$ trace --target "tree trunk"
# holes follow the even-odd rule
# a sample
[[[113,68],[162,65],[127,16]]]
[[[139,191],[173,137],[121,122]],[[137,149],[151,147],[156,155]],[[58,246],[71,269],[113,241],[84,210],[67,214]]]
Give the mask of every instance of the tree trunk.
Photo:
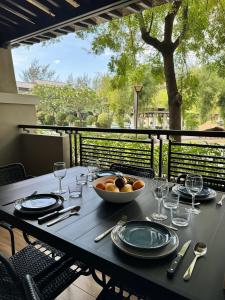
[[[174,67],[174,62],[173,53],[172,51],[169,53],[163,53],[164,67],[164,72],[166,83],[167,93],[168,97],[169,115],[169,128],[173,130],[181,130],[181,111],[182,97],[178,90],[177,85]]]

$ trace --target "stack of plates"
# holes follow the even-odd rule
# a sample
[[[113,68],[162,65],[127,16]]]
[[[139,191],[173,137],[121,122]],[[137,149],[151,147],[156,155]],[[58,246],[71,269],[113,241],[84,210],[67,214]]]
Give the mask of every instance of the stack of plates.
[[[122,226],[116,226],[111,233],[111,237],[113,242],[117,248],[129,255],[140,258],[145,259],[159,259],[164,257],[170,254],[176,250],[179,244],[179,240],[177,234],[173,231],[168,229],[162,225],[157,223],[146,221],[131,221],[126,223]]]
[[[196,200],[201,201],[199,202],[203,201],[202,202],[210,200],[216,197],[217,194],[216,191],[210,188],[206,187],[204,187],[200,193],[196,195]],[[179,185],[175,185],[172,189],[173,192],[180,195],[183,198],[189,200],[191,200],[192,197],[191,196],[188,192],[185,186]]]
[[[63,203],[63,199],[61,196],[53,194],[35,194],[37,195],[32,195],[22,199],[19,199],[15,204],[15,210],[20,213],[22,214],[29,215],[40,215],[52,212],[59,209],[62,205]]]

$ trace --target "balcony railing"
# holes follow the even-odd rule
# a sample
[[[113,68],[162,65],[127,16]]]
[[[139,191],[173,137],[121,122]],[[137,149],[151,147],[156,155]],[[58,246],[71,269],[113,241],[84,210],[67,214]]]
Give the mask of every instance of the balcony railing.
[[[140,166],[154,169],[157,175],[166,174],[170,180],[175,180],[181,174],[194,172],[200,174],[206,178],[218,181],[224,186],[225,180],[225,132],[221,131],[179,131],[171,130],[113,129],[91,128],[82,128],[66,126],[28,125],[19,125],[20,129],[28,133],[30,132],[34,133],[65,134],[69,136],[70,156],[70,166],[81,165],[87,165],[89,161],[99,160],[103,168],[108,168],[114,163],[122,163],[136,166]]]

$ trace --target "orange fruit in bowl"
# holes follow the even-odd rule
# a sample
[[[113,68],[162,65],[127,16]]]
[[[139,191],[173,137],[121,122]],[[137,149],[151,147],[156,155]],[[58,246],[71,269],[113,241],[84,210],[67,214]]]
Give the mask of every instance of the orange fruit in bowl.
[[[119,192],[119,190],[115,185],[114,183],[106,183],[105,188],[106,191],[115,192]]]
[[[133,184],[133,190],[137,190],[143,187],[144,187],[145,183],[141,180],[136,180]]]
[[[119,190],[122,192],[132,192],[133,190],[132,185],[128,184],[126,184]]]
[[[114,185],[114,179],[110,178],[109,178],[105,180],[105,184],[109,183],[113,183]]]
[[[105,184],[100,182],[100,184],[99,182],[96,186],[96,188],[103,190],[105,190]]]

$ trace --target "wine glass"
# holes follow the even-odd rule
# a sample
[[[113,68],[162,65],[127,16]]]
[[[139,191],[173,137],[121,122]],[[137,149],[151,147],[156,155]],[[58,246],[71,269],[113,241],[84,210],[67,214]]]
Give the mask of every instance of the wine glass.
[[[199,213],[199,209],[197,210],[194,205],[195,203],[195,199],[196,195],[200,193],[203,187],[203,179],[201,175],[192,174],[188,174],[185,181],[185,185],[186,189],[188,192],[192,197],[192,207],[190,208],[190,212],[193,213],[197,214]]]
[[[59,194],[60,194],[60,195],[67,192],[65,191],[67,190],[63,190],[62,187],[62,180],[66,175],[67,170],[66,167],[65,162],[55,162],[53,167],[54,175],[55,177],[59,179],[59,190],[58,190],[54,193]]]
[[[161,203],[164,197],[166,197],[166,196],[168,192],[168,182],[166,178],[156,177],[152,180],[152,186],[153,194],[155,198],[158,202],[158,212],[153,213],[152,216],[153,219],[159,221],[166,220],[167,218],[167,216],[161,213]]]

